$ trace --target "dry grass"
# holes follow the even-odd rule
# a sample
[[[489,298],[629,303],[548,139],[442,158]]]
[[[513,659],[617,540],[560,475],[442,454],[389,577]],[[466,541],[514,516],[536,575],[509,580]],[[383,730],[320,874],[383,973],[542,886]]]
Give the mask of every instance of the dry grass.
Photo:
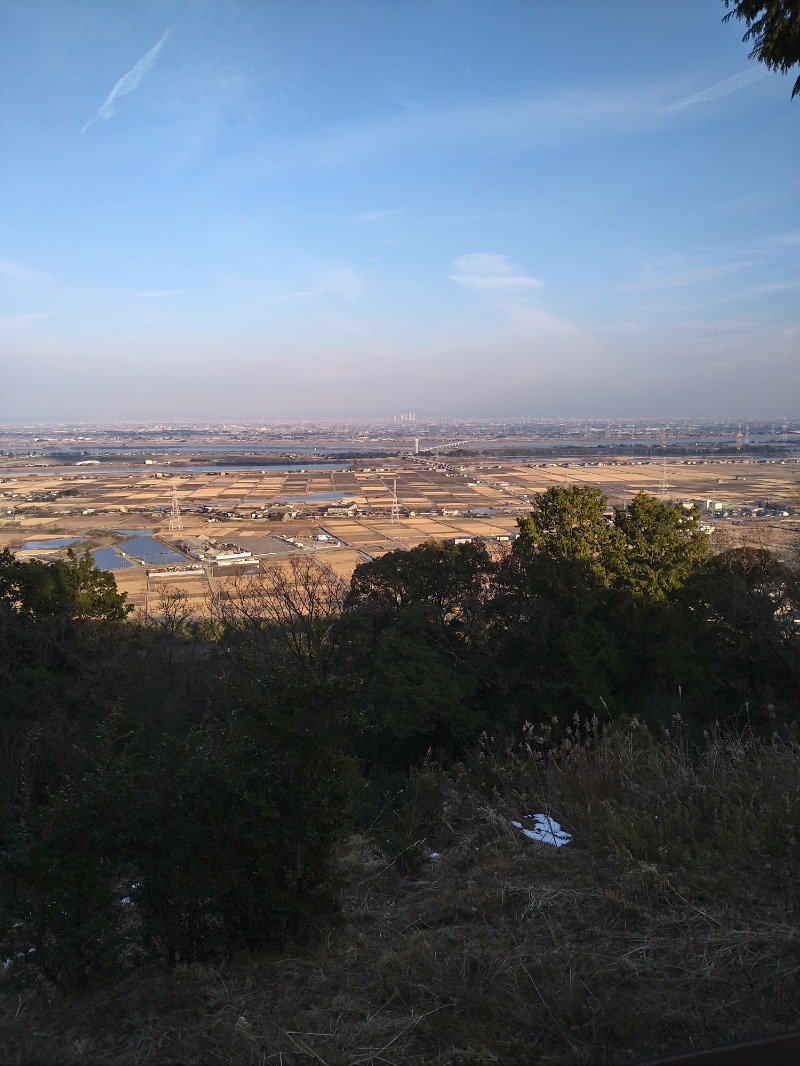
[[[497,757],[488,752],[453,776],[426,769],[413,785],[429,798],[409,838],[423,839],[426,859],[412,876],[402,877],[400,862],[377,858],[362,837],[353,837],[341,857],[345,925],[314,949],[164,973],[140,971],[116,987],[71,1001],[44,1002],[32,993],[4,993],[0,1034],[4,1062],[333,1064],[618,1063],[661,1050],[702,1046],[800,1026],[799,855],[800,753],[796,744],[709,736],[704,758],[689,760],[679,739],[655,740],[640,729],[600,737],[591,727],[569,731],[558,744],[528,733],[529,746]],[[571,845],[557,849],[526,840],[509,824],[512,817],[547,810],[574,836]]]

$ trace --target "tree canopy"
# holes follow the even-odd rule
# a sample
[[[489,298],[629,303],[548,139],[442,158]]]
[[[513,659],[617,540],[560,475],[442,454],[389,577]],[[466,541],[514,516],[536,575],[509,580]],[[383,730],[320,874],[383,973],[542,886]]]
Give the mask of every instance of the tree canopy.
[[[680,587],[695,567],[706,557],[708,550],[707,536],[699,529],[699,511],[664,502],[640,492],[626,508],[614,508],[613,520],[608,512],[608,500],[599,489],[589,486],[570,486],[565,488],[553,487],[536,495],[530,515],[518,520],[520,535],[514,546],[515,553],[536,586],[553,585],[563,589],[565,580],[581,596],[591,588],[616,588],[657,600]]]
[[[640,595],[658,599],[679,588],[708,554],[708,537],[699,527],[699,513],[696,507],[687,510],[680,506],[670,505],[644,493],[639,493],[627,507],[615,509],[614,525],[624,539],[624,549],[618,556],[619,564],[615,579],[616,585]]]
[[[570,588],[579,592],[594,586],[607,586],[622,542],[618,533],[604,517],[608,501],[600,490],[591,486],[550,487],[536,495],[530,515],[518,520],[519,535],[514,545],[514,554],[521,562],[528,576],[538,588],[553,586],[563,590]]]
[[[734,17],[746,21],[748,28],[742,40],[754,43],[749,57],[764,63],[768,68],[786,73],[800,62],[800,0],[723,0],[725,7],[731,9],[722,21],[727,21]],[[792,90],[792,98],[800,92],[800,77],[797,77]]]
[[[69,548],[66,559],[47,563],[36,560],[20,561],[7,549],[0,552],[0,601],[19,615],[38,618],[53,617],[98,618],[110,620],[121,620],[133,609],[125,603],[128,594],[118,592],[113,575],[96,567],[88,551],[80,558]]]
[[[483,542],[449,544],[439,541],[429,541],[407,551],[392,551],[376,560],[357,566],[351,581],[350,605],[359,604],[382,608],[398,608],[427,603],[443,614],[462,608],[465,602],[479,589],[482,578],[491,570],[491,560]]]

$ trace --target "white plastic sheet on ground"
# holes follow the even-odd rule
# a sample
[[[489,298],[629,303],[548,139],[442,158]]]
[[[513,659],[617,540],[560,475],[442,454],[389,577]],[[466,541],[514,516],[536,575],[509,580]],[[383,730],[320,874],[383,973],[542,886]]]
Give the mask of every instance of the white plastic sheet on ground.
[[[512,825],[520,830],[528,838],[554,846],[559,847],[571,842],[572,837],[569,833],[562,831],[560,824],[545,814],[535,814],[524,817],[533,821],[533,828],[527,828],[519,821],[512,821]]]

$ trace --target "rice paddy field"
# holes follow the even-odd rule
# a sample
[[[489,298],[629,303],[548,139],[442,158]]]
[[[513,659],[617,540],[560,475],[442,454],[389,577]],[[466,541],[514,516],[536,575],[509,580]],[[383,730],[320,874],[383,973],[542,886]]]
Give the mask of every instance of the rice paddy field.
[[[125,541],[153,536],[156,554],[127,557],[128,566],[113,566],[116,581],[137,609],[152,606],[165,583],[182,588],[197,606],[208,593],[208,580],[203,569],[189,569],[198,561],[179,547],[188,537],[203,536],[218,546],[250,551],[258,564],[279,561],[299,552],[311,553],[346,580],[358,563],[398,548],[411,548],[429,539],[482,538],[501,542],[514,535],[517,517],[526,513],[535,494],[552,486],[595,485],[606,494],[611,504],[623,504],[640,490],[677,501],[691,500],[728,509],[769,500],[792,512],[800,503],[800,459],[792,455],[770,460],[744,454],[725,458],[690,457],[637,458],[629,454],[592,459],[569,457],[545,460],[535,457],[521,459],[408,457],[352,463],[349,468],[311,464],[305,469],[211,469],[187,466],[153,471],[142,467],[82,468],[8,461],[0,470],[0,547],[13,549],[20,558],[60,559],[68,549],[99,551],[98,563],[111,567]],[[790,516],[736,525],[736,534],[779,545],[797,538],[797,518]],[[173,493],[181,512],[181,530],[169,529]],[[721,539],[730,538],[732,522],[715,521]],[[231,568],[214,567],[214,575],[224,581]],[[267,521],[267,513],[287,513],[284,521]]]

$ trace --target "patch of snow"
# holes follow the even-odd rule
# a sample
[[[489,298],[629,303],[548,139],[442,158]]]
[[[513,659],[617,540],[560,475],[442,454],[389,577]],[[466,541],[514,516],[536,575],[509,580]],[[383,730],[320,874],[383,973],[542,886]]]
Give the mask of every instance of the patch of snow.
[[[556,847],[560,847],[572,841],[572,835],[563,831],[560,824],[544,814],[523,816],[532,819],[534,823],[534,829],[525,828],[521,822],[512,821],[512,825],[520,830],[524,835],[530,839],[549,844]]]

